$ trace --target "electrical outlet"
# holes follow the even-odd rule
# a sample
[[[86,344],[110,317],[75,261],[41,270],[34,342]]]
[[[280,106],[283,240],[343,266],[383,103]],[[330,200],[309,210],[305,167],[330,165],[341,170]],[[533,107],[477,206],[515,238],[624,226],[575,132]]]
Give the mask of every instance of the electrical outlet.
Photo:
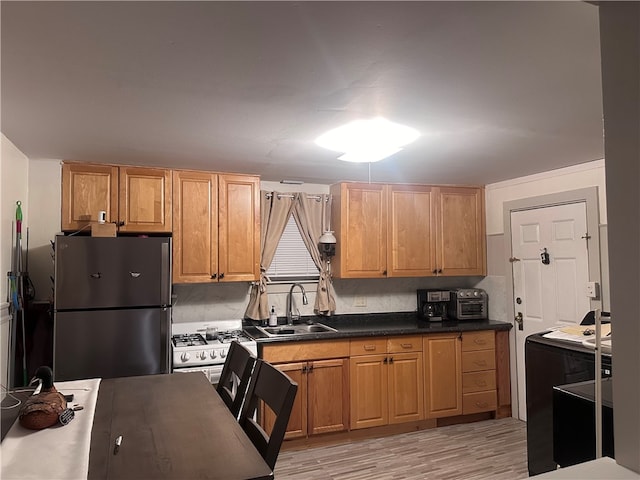
[[[366,307],[366,297],[362,296],[356,296],[355,298],[354,296],[353,306],[356,307]]]
[[[598,283],[596,282],[587,282],[586,287],[586,296],[592,299],[597,299],[598,297]]]

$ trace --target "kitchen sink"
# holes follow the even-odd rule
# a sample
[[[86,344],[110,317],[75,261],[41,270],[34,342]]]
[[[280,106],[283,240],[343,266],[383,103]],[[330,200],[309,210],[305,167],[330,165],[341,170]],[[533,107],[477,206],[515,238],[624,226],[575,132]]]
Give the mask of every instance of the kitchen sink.
[[[275,327],[255,327],[269,337],[276,337],[290,335],[298,335],[313,334],[337,332],[337,330],[320,323],[314,323],[310,324],[305,324],[283,325]]]

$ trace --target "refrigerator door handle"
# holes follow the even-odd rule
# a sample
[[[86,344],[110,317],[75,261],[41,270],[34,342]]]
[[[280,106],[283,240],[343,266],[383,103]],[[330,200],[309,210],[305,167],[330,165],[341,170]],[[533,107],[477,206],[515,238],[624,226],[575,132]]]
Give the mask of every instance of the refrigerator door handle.
[[[90,274],[90,277],[93,278],[97,279],[101,278],[101,273],[99,272],[95,273]]]
[[[141,276],[141,272],[129,272],[130,276],[134,278],[137,278]]]

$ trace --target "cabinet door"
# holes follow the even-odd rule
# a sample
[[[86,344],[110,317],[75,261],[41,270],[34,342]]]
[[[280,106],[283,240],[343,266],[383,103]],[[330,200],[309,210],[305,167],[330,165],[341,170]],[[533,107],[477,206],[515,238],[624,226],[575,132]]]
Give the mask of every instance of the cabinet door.
[[[258,279],[260,266],[260,219],[259,178],[254,176],[232,175],[219,175],[219,218],[218,222],[219,234],[218,257],[219,261],[218,274],[219,281],[253,281]]]
[[[332,186],[331,192],[334,197],[332,212],[333,224],[338,240],[335,259],[332,263],[335,267],[334,276],[341,278],[381,278],[387,275],[387,246],[386,186],[378,184],[344,183]]]
[[[174,194],[173,205],[173,283],[184,283],[195,282],[200,283],[218,281],[212,276],[218,272],[217,257],[218,244],[217,227],[218,206],[217,201],[217,175],[205,172],[185,171],[173,171]]]
[[[153,232],[172,233],[172,213],[171,209],[172,195],[172,188],[171,171],[167,169],[132,167],[119,167],[119,212],[120,232]]]
[[[423,372],[423,358],[420,352],[390,354],[388,366],[389,372],[389,423],[399,423],[424,419]]]
[[[114,222],[118,221],[118,166],[64,163],[62,167],[62,204],[61,227],[62,231],[75,231],[87,226],[92,222],[98,222],[98,212],[106,210],[106,222]]]
[[[435,418],[453,416],[462,414],[462,380],[461,357],[461,339],[459,334],[446,334],[425,336],[423,342],[423,347],[425,375],[424,393],[425,399],[425,418]]]
[[[328,432],[343,431],[348,430],[349,408],[348,359],[331,359],[310,362],[307,376],[308,386],[308,400],[307,411],[309,423],[309,435]]]
[[[486,275],[486,249],[484,207],[484,189],[475,187],[438,187],[439,194],[438,209],[437,263],[439,271],[442,275],[452,276],[459,275]]]
[[[350,403],[351,429],[363,428],[384,425],[388,424],[388,383],[387,354],[352,357],[350,361]]]
[[[435,223],[435,195],[433,187],[421,185],[391,185],[389,189],[388,202],[388,256],[387,261],[388,271],[387,275],[398,277],[431,276],[437,274],[435,250],[436,237],[434,229]]]
[[[294,363],[278,364],[274,366],[289,376],[294,381],[298,384],[298,389],[285,434],[285,439],[289,439],[307,436],[307,427],[308,423],[307,416],[307,378],[308,364],[305,362]],[[269,435],[275,422],[275,416],[272,411],[263,404],[262,406],[263,416],[263,427]]]

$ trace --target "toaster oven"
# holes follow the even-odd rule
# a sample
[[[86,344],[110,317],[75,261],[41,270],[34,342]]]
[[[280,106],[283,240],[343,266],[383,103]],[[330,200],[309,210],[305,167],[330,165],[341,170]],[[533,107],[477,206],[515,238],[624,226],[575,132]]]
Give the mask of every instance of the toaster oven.
[[[488,318],[488,298],[485,290],[474,288],[460,288],[451,291],[448,312],[449,317],[459,320],[476,320]]]

